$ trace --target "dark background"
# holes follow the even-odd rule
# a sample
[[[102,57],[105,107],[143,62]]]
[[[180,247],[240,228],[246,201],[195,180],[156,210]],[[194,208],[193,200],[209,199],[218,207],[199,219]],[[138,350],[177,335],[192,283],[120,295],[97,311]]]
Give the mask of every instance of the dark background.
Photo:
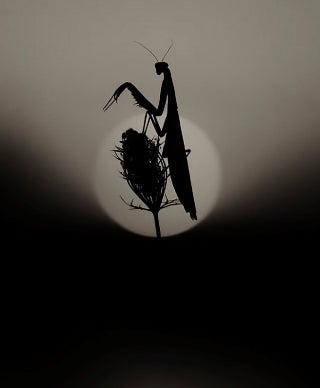
[[[319,191],[317,186],[300,185],[295,201],[270,200],[270,206],[262,211],[253,206],[248,208],[247,217],[239,217],[227,223],[203,223],[186,233],[160,240],[135,235],[116,226],[96,209],[89,213],[81,208],[81,199],[62,194],[62,185],[53,184],[49,174],[45,180],[39,179],[41,167],[30,159],[26,160],[7,145],[1,154],[2,274],[1,335],[1,370],[6,386],[19,386],[29,381],[35,386],[60,386],[71,379],[67,386],[79,386],[76,381],[86,369],[93,370],[95,361],[107,356],[106,365],[112,365],[113,353],[131,347],[140,349],[140,357],[148,359],[153,355],[155,362],[181,363],[186,354],[201,354],[203,364],[219,366],[229,376],[237,376],[237,371],[246,371],[247,365],[269,375],[290,379],[290,386],[301,386],[301,380],[308,386],[317,386],[318,318],[317,276],[319,211],[317,200]],[[91,386],[89,371],[83,386]],[[248,376],[243,375],[243,385],[248,386]]]

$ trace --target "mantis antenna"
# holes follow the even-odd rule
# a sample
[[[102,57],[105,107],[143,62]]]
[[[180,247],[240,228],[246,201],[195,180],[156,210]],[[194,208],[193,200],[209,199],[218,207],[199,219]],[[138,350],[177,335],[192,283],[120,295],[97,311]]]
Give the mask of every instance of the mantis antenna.
[[[137,41],[133,41],[136,43],[140,45],[144,48],[155,58],[158,63],[159,61],[158,59],[153,52],[141,43]]]
[[[138,44],[148,51],[156,60],[158,63],[159,61],[155,54],[149,49],[144,45],[141,43],[137,41],[133,41]],[[163,61],[166,56],[172,47],[173,45],[173,41],[171,41],[171,44],[165,53],[161,61]]]
[[[166,56],[172,47],[173,45],[173,41],[171,41],[171,44],[164,55],[161,61],[163,61]]]

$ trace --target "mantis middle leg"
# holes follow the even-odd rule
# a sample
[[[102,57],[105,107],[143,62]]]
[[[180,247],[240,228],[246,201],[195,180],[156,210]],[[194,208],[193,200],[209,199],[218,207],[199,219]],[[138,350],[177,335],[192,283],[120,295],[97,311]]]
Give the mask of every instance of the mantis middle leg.
[[[156,116],[148,111],[146,111],[144,119],[143,129],[143,133],[146,133],[150,120],[151,120],[152,123],[158,135],[158,136],[163,137],[167,132],[168,128],[166,128],[166,121],[164,124],[163,128],[161,128]],[[187,156],[189,156],[191,149],[185,149],[186,155]]]
[[[144,133],[146,132],[150,119],[155,129],[158,136],[163,137],[167,132],[166,124],[165,122],[163,128],[161,128],[156,116],[148,111],[147,111],[145,115],[144,122]],[[148,115],[148,119],[147,117]],[[147,121],[147,125],[146,123]]]

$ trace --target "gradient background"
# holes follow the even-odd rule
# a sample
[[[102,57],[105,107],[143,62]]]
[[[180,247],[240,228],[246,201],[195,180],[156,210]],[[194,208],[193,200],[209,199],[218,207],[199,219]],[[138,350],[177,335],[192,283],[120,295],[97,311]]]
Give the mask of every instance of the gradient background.
[[[192,354],[199,351],[209,365],[226,364],[225,374],[237,379],[237,371],[243,370],[243,360],[255,368],[267,368],[266,376],[270,376],[273,367],[285,375],[288,368],[308,385],[312,385],[315,362],[311,352],[316,345],[316,262],[318,255],[320,143],[320,77],[320,40],[319,27],[320,3],[316,0],[300,1],[296,0],[134,1],[94,1],[0,0],[0,157],[3,284],[2,305],[1,357],[7,386],[28,377],[41,386],[60,385],[68,378],[74,378],[94,360],[106,357],[133,343],[147,343],[141,355],[143,361],[161,345],[168,344],[164,356],[155,362],[163,365],[169,353],[184,371],[193,362],[181,355],[186,346]],[[174,45],[167,59],[172,69],[181,115],[199,125],[213,141],[221,159],[222,186],[219,200],[211,216],[189,232],[158,242],[123,231],[101,211],[92,188],[92,178],[98,148],[108,129],[137,113],[137,108],[123,100],[125,109],[112,109],[106,115],[101,108],[115,88],[124,81],[133,81],[154,103],[158,99],[161,80],[154,73],[152,58],[131,41],[141,41],[161,56],[173,39]]]

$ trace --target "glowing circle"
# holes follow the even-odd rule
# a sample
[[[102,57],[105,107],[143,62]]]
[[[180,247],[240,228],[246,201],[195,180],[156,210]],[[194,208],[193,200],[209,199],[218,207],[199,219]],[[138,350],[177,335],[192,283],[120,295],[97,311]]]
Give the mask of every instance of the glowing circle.
[[[180,117],[186,149],[192,149],[188,157],[188,161],[198,220],[194,221],[184,209],[182,205],[173,206],[159,210],[159,219],[162,237],[181,233],[196,226],[208,216],[214,207],[218,197],[221,177],[221,172],[218,154],[209,137],[197,126],[189,120]],[[120,162],[114,156],[113,149],[120,144],[122,133],[131,128],[141,132],[143,123],[144,115],[139,115],[122,122],[115,128],[109,131],[98,153],[96,163],[94,175],[94,188],[97,199],[103,210],[120,226],[136,234],[156,237],[153,216],[151,212],[139,210],[130,210],[121,197],[129,203],[133,200],[136,205],[144,205],[135,195],[130,188],[126,180],[120,175],[121,167]],[[177,197],[169,177],[166,192],[168,199],[176,199]],[[147,133],[149,138],[157,137],[154,129],[150,123]]]

